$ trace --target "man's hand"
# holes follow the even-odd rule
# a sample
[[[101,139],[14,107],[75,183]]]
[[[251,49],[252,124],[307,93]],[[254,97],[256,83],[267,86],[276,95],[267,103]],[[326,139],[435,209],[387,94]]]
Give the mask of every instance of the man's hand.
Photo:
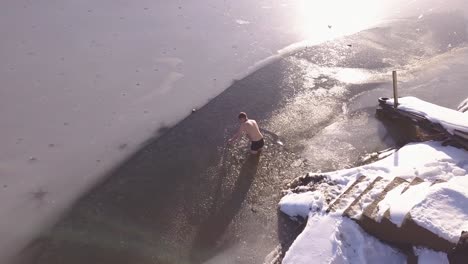
[[[228,144],[230,144],[240,137],[242,132],[242,128],[238,128],[240,129],[229,139],[228,140]]]

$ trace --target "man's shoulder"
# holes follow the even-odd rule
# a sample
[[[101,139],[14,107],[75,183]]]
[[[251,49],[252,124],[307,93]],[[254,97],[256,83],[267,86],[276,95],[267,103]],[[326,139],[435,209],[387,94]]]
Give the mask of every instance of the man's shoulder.
[[[250,119],[242,124],[245,125],[245,127],[250,127],[255,126],[256,122],[257,121],[253,120]]]

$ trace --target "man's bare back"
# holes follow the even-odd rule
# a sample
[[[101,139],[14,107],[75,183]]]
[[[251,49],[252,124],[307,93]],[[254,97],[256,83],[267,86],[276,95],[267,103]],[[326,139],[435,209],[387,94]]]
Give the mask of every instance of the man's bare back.
[[[254,120],[248,119],[248,118],[246,114],[247,113],[241,112],[238,117],[241,124],[239,129],[229,141],[230,142],[231,142],[238,138],[242,133],[246,133],[248,137],[251,141],[251,152],[252,154],[256,154],[260,151],[261,151],[264,145],[263,135],[262,134],[259,129],[257,122]]]
[[[242,123],[240,127],[241,131],[245,132],[248,138],[252,141],[258,141],[262,139],[264,137],[263,136],[260,131],[258,125],[256,121],[251,119],[248,119],[248,120],[243,123]]]

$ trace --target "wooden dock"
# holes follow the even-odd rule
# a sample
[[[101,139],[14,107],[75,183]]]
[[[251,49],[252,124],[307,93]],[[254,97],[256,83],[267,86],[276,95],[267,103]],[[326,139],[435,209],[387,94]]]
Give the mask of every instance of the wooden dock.
[[[468,150],[468,132],[456,129],[451,132],[447,130],[444,126],[439,123],[432,121],[420,114],[413,112],[407,111],[398,107],[396,107],[388,102],[391,99],[382,97],[378,99],[379,103],[379,107],[376,112],[377,118],[382,118],[401,121],[409,125],[414,126],[415,130],[420,131],[419,135],[415,135],[420,139],[417,141],[436,140],[442,140],[446,145],[450,145]],[[452,111],[456,112],[458,111],[454,110]]]

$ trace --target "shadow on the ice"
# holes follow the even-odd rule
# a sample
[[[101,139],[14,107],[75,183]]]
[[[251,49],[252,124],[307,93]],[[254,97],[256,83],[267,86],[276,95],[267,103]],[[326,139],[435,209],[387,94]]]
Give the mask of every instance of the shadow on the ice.
[[[194,240],[192,249],[190,254],[192,263],[201,263],[207,260],[214,255],[218,242],[237,213],[239,212],[253,181],[256,174],[260,158],[260,155],[249,155],[241,168],[233,190],[227,200],[219,206],[217,205],[216,200],[212,207],[208,217],[201,225]]]
[[[275,264],[279,264],[282,260],[287,252],[294,241],[298,236],[304,229],[307,223],[307,219],[302,219],[302,218],[294,220],[290,219],[290,217],[284,213],[279,210],[277,211],[278,217],[278,239],[280,244],[276,251],[274,257],[274,261],[273,259],[268,263]]]

